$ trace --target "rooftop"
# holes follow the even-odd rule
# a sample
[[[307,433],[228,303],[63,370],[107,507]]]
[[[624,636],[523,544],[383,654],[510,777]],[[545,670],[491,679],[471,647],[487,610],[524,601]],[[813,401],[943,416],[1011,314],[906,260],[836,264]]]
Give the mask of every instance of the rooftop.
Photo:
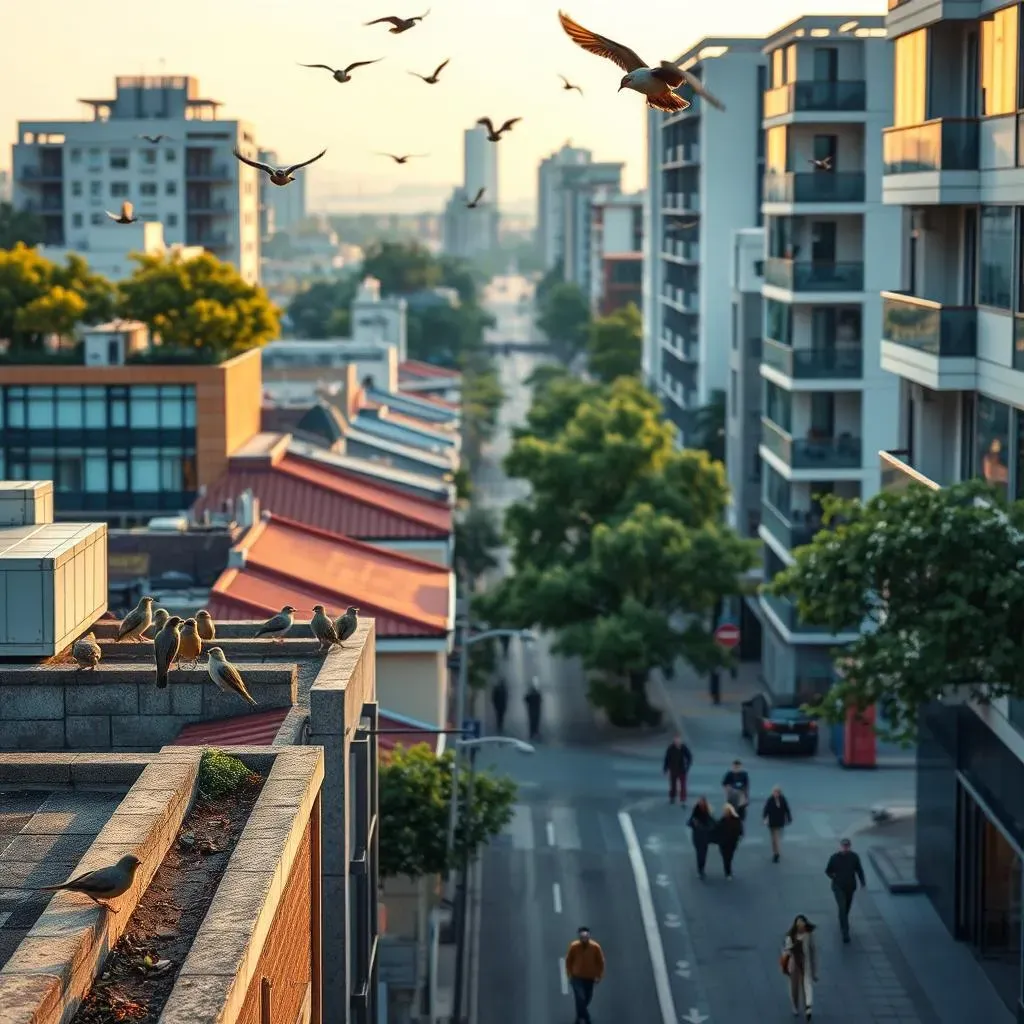
[[[419,360],[405,360],[399,364],[399,379],[419,379],[432,378],[443,380],[461,381],[462,373],[455,369],[436,366]]]
[[[852,40],[868,37],[886,38],[885,15],[855,14],[839,14],[835,15],[811,14],[802,16],[788,23],[766,37],[762,44],[765,53],[769,53],[782,46],[805,39],[816,40],[827,38],[847,37]]]

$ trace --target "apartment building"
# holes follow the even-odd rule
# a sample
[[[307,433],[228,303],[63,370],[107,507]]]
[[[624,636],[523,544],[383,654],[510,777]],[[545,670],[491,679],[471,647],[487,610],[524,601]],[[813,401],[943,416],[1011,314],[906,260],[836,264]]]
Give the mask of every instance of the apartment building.
[[[538,190],[537,233],[545,270],[553,269],[564,257],[564,226],[562,214],[562,182],[563,170],[567,167],[589,164],[592,160],[592,153],[588,150],[572,147],[571,142],[566,142],[561,149],[541,161],[538,168]]]
[[[620,193],[624,162],[592,162],[584,165],[563,167],[561,174],[560,212],[562,248],[560,256],[564,279],[567,283],[574,284],[587,296],[591,293],[593,204],[597,196],[611,192]]]
[[[734,231],[759,225],[762,167],[761,99],[766,80],[761,38],[704,38],[675,62],[701,79],[729,110],[726,116],[694,96],[688,110],[673,114],[648,111],[648,181],[644,233],[643,290],[645,378],[655,382],[669,418],[683,439],[694,411],[727,387],[731,306],[729,285]]]
[[[36,212],[43,220],[45,245],[64,247],[87,256],[92,249],[105,250],[102,233],[120,230],[104,212],[118,209],[125,200],[132,201],[139,220],[163,223],[166,243],[202,247],[236,266],[245,280],[256,283],[259,273],[259,172],[232,158],[233,147],[256,158],[254,130],[248,122],[220,118],[221,102],[202,96],[197,79],[189,76],[118,76],[113,98],[82,100],[92,115],[84,120],[20,121],[13,151],[13,200],[16,207]],[[157,143],[147,141],[144,136],[160,137]]]
[[[892,125],[883,133],[883,197],[901,216],[901,266],[882,295],[881,364],[898,381],[898,434],[880,455],[884,487],[898,488],[915,481],[938,487],[980,476],[1011,500],[1024,497],[1024,285],[1020,258],[1024,241],[1024,166],[1020,5],[995,2],[957,4],[954,11],[919,0],[890,1],[887,27],[893,40],[895,93]],[[1021,896],[1024,843],[1024,702],[1000,700],[987,707],[949,703],[926,708],[919,734],[917,876],[951,933],[973,947],[1006,1003],[1022,1021]]]
[[[881,17],[807,16],[788,24],[764,42],[770,76],[764,102],[766,162],[762,204],[766,245],[762,291],[765,317],[761,369],[764,382],[761,447],[763,497],[760,534],[764,542],[764,578],[769,581],[792,560],[791,550],[808,542],[822,526],[820,498],[826,494],[867,499],[878,490],[880,476],[874,452],[895,440],[897,429],[897,381],[879,367],[878,336],[882,320],[880,290],[898,269],[899,217],[881,201],[881,137],[892,111],[892,53]],[[831,683],[833,648],[857,633],[833,635],[802,623],[788,600],[764,594],[760,598],[763,621],[762,668],[769,687],[779,694],[821,692]]]
[[[594,315],[603,316],[630,303],[640,308],[642,303],[643,215],[643,192],[626,195],[608,190],[599,190],[592,198],[590,206],[590,279],[589,298]]]

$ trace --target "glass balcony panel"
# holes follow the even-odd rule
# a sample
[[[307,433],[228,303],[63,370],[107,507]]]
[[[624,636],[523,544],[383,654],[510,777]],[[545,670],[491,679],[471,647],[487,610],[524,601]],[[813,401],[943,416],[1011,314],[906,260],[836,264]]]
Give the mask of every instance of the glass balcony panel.
[[[937,119],[918,125],[888,128],[883,131],[883,173],[887,175],[924,172],[977,170],[979,166],[979,127],[977,119]]]
[[[902,345],[930,355],[967,358],[976,356],[977,348],[977,320],[975,307],[947,306],[898,292],[883,292],[883,340]]]

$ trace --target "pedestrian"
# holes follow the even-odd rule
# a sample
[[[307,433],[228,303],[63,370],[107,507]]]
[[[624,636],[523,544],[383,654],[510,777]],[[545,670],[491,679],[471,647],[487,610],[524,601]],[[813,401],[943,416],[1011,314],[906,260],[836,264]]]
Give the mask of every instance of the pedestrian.
[[[499,679],[492,689],[491,699],[495,715],[497,733],[502,734],[504,731],[504,723],[507,709],[508,699],[508,689],[507,685],[503,679]]]
[[[737,809],[730,803],[726,803],[723,808],[722,816],[715,825],[714,834],[714,840],[720,849],[724,873],[727,879],[732,880],[732,866],[735,853],[744,831],[743,823]]]
[[[788,980],[789,993],[793,1015],[799,1017],[802,1002],[806,1020],[812,1020],[813,996],[813,986],[818,980],[818,970],[816,946],[814,936],[815,927],[803,914],[796,916],[785,936],[780,965]]]
[[[747,808],[749,801],[750,779],[740,760],[736,759],[732,763],[731,769],[724,775],[722,782],[726,800],[737,810],[741,821],[745,820]]]
[[[687,775],[693,760],[690,748],[685,744],[681,735],[677,734],[669,745],[666,751],[663,764],[663,773],[669,777],[669,800],[672,805],[676,802],[677,790],[681,804],[685,807],[687,796]]]
[[[763,813],[763,820],[770,833],[770,837],[773,863],[779,863],[781,850],[781,840],[783,829],[792,823],[792,814],[787,800],[777,784],[772,790],[771,794],[764,806]]]
[[[708,849],[713,840],[716,821],[711,812],[706,797],[700,797],[696,802],[687,823],[691,831],[691,836],[696,856],[697,867],[699,878],[703,880],[705,876],[705,868]]]
[[[542,695],[535,681],[530,684],[524,699],[527,709],[530,741],[534,740],[538,737],[541,714]]]
[[[575,1006],[576,1024],[591,1024],[589,1006],[592,1000],[595,985],[602,980],[605,968],[605,960],[602,948],[597,942],[591,939],[589,927],[581,926],[578,930],[578,938],[570,943],[565,960],[565,970],[574,999]]]
[[[839,924],[844,944],[850,942],[849,914],[858,882],[862,888],[866,886],[866,880],[859,855],[853,851],[851,842],[847,837],[840,840],[840,849],[830,857],[825,872],[831,882],[832,891],[837,905]]]

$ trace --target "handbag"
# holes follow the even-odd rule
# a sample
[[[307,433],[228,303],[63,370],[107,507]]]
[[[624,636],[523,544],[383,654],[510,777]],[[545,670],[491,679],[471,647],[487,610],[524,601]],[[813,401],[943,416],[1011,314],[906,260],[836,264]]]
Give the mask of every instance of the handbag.
[[[785,975],[789,976],[789,971],[791,956],[789,952],[783,952],[780,957],[779,964],[781,972]]]

